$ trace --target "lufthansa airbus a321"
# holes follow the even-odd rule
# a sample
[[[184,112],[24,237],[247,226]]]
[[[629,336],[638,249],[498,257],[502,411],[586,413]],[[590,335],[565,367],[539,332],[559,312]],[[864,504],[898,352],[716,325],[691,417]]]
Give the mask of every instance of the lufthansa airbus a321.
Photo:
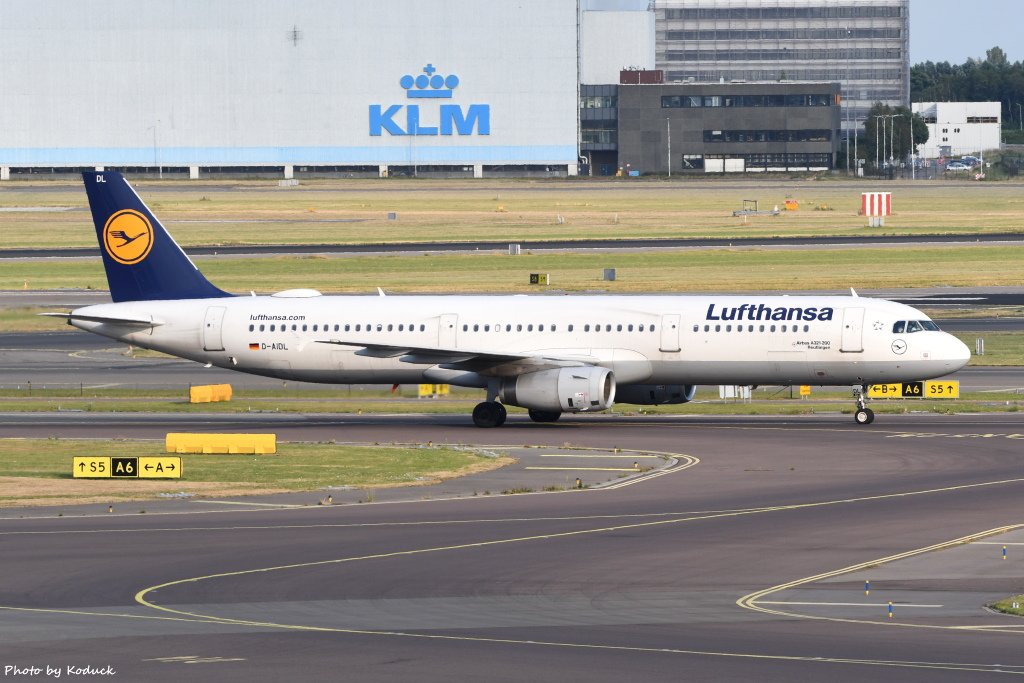
[[[473,422],[483,428],[504,424],[507,405],[525,407],[535,422],[552,422],[565,413],[603,411],[615,402],[645,405],[684,403],[693,399],[696,385],[850,385],[857,399],[856,423],[871,424],[874,415],[864,402],[869,384],[917,381],[944,376],[966,366],[971,351],[916,309],[898,303],[855,296],[325,296],[312,289],[294,289],[267,296],[234,296],[217,288],[205,278],[119,173],[106,171],[83,174],[113,303],[88,306],[65,315],[69,324],[92,333],[218,367],[282,379],[324,383],[442,383],[486,389],[487,398],[473,409]]]

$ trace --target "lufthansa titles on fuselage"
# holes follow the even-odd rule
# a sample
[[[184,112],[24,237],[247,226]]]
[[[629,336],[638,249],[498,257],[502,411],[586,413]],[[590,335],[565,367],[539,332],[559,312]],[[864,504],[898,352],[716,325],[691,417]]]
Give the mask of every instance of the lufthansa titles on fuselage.
[[[740,321],[829,321],[833,319],[834,311],[833,307],[774,307],[763,304],[753,304],[745,303],[735,307],[723,306],[713,303],[708,306],[706,320],[717,321]]]

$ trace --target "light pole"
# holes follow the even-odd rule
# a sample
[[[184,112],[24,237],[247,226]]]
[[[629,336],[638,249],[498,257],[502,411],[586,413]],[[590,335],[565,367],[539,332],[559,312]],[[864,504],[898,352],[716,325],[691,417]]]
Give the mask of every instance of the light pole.
[[[672,173],[671,166],[671,135],[670,118],[666,117],[667,143],[667,157],[668,177],[671,177]]]
[[[879,155],[879,138],[878,119],[883,119],[883,131],[881,139],[884,146],[884,115],[875,115],[874,117],[876,120],[876,172],[880,172]],[[884,149],[882,155],[884,158]]]
[[[912,180],[916,180],[916,165],[915,167],[916,158],[915,147],[913,139],[913,114],[908,116],[908,130],[910,150],[910,162],[912,173]]]
[[[157,151],[157,128],[161,120],[157,120],[155,124],[147,128],[147,132],[150,128],[153,132],[153,147],[154,163],[158,168],[158,177],[162,180],[162,167],[159,165]]]
[[[1022,118],[1022,104],[1017,102],[1018,110],[1018,118],[1019,122],[1020,130],[1024,131],[1024,118]]]
[[[854,172],[856,177],[860,177],[860,170],[858,150],[859,124],[858,118],[855,113],[854,118]]]
[[[894,138],[895,118],[904,116],[901,114],[891,114],[890,117],[892,120],[890,124],[890,166],[894,165],[895,158],[894,155],[895,150],[894,147]]]
[[[849,107],[844,107],[845,123],[846,123],[845,130],[845,145],[846,167],[847,175],[849,175],[850,169],[850,138],[849,134],[850,130],[849,111]]]

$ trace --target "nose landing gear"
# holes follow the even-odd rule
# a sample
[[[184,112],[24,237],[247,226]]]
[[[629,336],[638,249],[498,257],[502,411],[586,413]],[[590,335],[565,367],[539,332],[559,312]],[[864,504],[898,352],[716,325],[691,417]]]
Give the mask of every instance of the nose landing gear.
[[[857,408],[854,414],[855,422],[860,425],[864,425],[871,424],[874,419],[874,412],[870,409],[866,407],[866,403],[867,385],[853,385],[853,391],[857,404]]]

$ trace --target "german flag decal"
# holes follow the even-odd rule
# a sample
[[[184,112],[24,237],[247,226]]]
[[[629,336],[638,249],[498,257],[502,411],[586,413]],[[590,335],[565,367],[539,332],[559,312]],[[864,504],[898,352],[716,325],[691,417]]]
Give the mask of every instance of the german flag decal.
[[[260,350],[260,344],[258,343],[249,343],[249,350]]]

